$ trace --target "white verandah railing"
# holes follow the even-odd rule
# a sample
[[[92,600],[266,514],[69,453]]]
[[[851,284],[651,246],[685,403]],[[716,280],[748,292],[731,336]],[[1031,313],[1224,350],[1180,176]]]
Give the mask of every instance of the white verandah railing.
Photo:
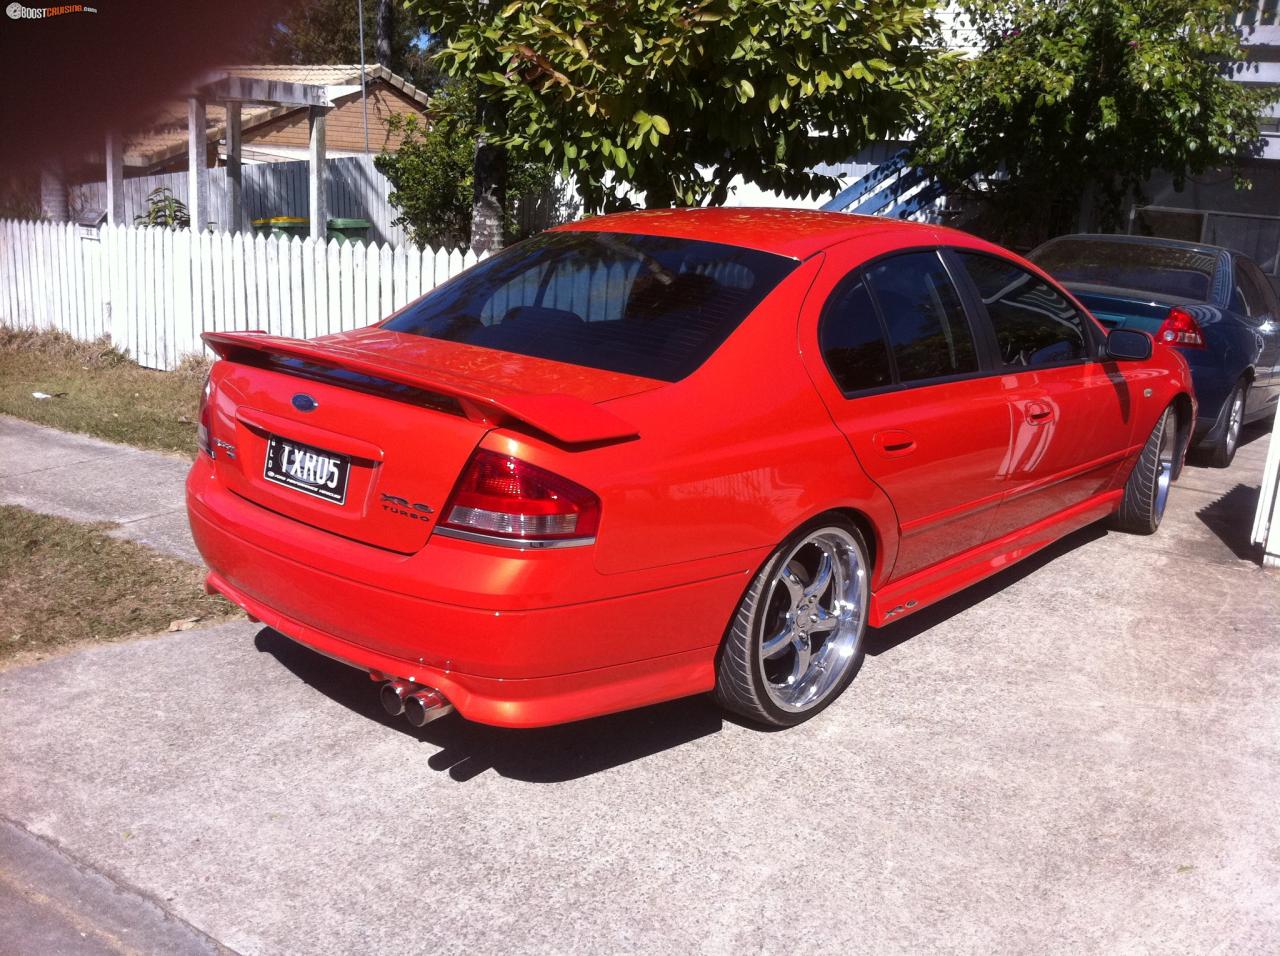
[[[276,334],[307,337],[358,328],[375,322],[478,261],[474,252],[303,239],[208,233],[193,236],[189,230],[111,226],[87,230],[74,224],[0,220],[0,323],[17,328],[62,331],[85,341],[105,335],[144,367],[175,369],[186,356],[202,354],[201,331],[261,329]]]

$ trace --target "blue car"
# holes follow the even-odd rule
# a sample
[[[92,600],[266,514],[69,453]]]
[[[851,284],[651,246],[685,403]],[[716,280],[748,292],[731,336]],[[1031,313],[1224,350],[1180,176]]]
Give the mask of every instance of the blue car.
[[[1264,274],[1249,257],[1225,248],[1166,239],[1133,236],[1080,234],[1055,238],[1035,249],[1029,258],[1064,284],[1106,327],[1138,329],[1181,351],[1190,366],[1200,408],[1192,440],[1209,464],[1222,468],[1232,463],[1243,424],[1274,414],[1280,394],[1280,300]]]

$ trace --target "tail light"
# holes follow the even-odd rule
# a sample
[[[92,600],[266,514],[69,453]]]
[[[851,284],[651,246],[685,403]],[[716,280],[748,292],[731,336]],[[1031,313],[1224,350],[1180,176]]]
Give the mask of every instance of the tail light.
[[[1205,342],[1201,328],[1192,315],[1182,308],[1174,307],[1169,312],[1156,335],[1156,340],[1168,345],[1195,348],[1205,348]]]
[[[548,471],[513,457],[480,449],[472,457],[445,509],[441,527],[467,531],[524,541],[590,537],[595,535],[599,524],[600,504],[598,497],[586,488]]]
[[[199,405],[197,431],[197,439],[198,447],[212,458],[216,456],[212,445],[211,426],[211,419],[212,415],[210,402],[212,387],[211,376],[207,376],[202,391]]]

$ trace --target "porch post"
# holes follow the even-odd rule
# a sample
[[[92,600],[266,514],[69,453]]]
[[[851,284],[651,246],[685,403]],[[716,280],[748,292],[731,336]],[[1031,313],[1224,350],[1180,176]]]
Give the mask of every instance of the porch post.
[[[187,205],[192,233],[205,232],[209,218],[206,109],[204,100],[194,96],[188,98],[188,194]]]
[[[227,225],[230,232],[239,233],[243,227],[241,155],[241,105],[239,101],[229,101],[224,104],[226,112],[226,135],[227,151],[226,170],[230,221]]]
[[[114,129],[107,131],[105,145],[106,171],[106,209],[107,223],[111,225],[119,225],[124,223],[125,213],[123,178],[122,142],[119,130]]]
[[[309,204],[310,236],[322,242],[327,234],[327,199],[326,190],[327,170],[325,144],[325,116],[328,111],[327,107],[311,106],[309,110]]]

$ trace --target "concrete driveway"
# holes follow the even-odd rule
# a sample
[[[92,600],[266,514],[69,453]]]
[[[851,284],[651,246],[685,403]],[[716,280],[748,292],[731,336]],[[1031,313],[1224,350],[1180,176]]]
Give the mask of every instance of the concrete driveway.
[[[871,656],[850,691],[821,717],[793,731],[769,734],[723,720],[703,698],[546,731],[502,732],[448,718],[420,732],[381,715],[374,685],[359,674],[246,622],[94,649],[0,675],[0,808],[15,838],[0,842],[0,873],[56,900],[74,917],[87,906],[36,885],[34,854],[65,853],[81,879],[105,881],[118,902],[142,908],[132,940],[181,928],[187,949],[283,954],[462,952],[1174,951],[1275,952],[1280,941],[1280,580],[1243,557],[1267,439],[1255,432],[1230,471],[1187,470],[1159,535],[1142,539],[1090,528],[964,595],[873,634]]]

